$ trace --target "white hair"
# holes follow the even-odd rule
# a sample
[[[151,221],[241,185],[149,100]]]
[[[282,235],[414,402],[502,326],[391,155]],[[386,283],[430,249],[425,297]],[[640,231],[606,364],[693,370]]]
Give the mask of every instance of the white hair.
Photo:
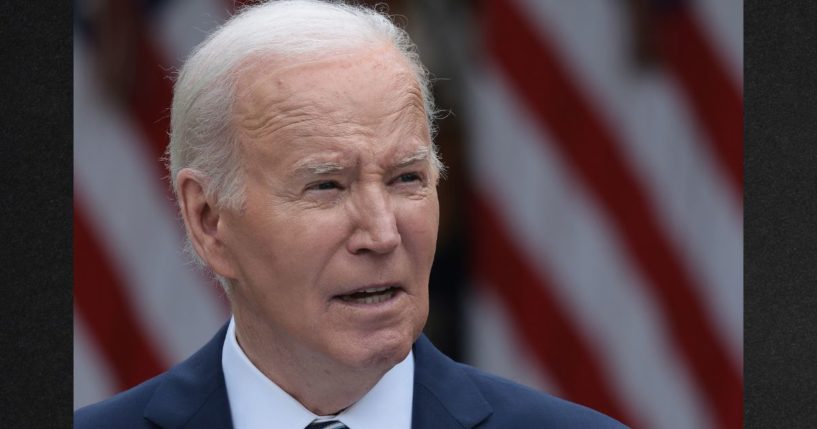
[[[336,1],[300,0],[280,0],[243,8],[195,49],[181,68],[175,83],[171,114],[170,142],[167,151],[168,166],[173,191],[178,195],[176,176],[183,167],[196,171],[202,179],[205,194],[222,207],[239,210],[243,207],[245,196],[236,132],[231,128],[232,110],[236,97],[235,86],[238,73],[250,58],[273,58],[289,65],[338,52],[385,42],[392,44],[409,62],[421,92],[431,139],[434,133],[435,108],[428,73],[421,63],[415,46],[406,32],[379,11]],[[432,141],[432,166],[438,174],[443,174],[443,166]],[[191,247],[188,236],[187,250],[197,264],[204,264]],[[228,292],[227,280],[216,276]]]

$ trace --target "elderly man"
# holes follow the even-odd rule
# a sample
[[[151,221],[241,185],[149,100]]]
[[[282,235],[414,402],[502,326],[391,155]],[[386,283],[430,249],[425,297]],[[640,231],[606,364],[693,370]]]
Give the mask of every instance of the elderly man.
[[[169,153],[171,176],[192,251],[221,281],[230,299],[233,318],[202,350],[170,371],[102,403],[79,410],[74,417],[77,428],[394,428],[549,427],[614,428],[621,424],[598,413],[454,363],[437,351],[421,333],[428,315],[428,281],[435,250],[438,224],[437,182],[443,169],[432,141],[434,109],[426,74],[406,34],[374,10],[340,4],[299,0],[268,3],[242,11],[206,40],[184,64],[175,86]]]

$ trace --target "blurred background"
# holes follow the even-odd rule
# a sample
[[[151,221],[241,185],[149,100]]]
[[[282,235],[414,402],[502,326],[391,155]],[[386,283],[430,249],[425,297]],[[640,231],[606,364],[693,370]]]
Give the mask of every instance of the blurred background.
[[[431,279],[431,316],[425,331],[437,346],[454,358],[604,412],[635,428],[742,428],[742,84],[742,2],[738,0],[407,0],[378,3],[410,32],[434,78],[437,104],[446,111],[436,138],[450,172],[440,188],[441,224],[437,256]],[[238,7],[230,0],[75,0],[74,57],[74,407],[98,401],[161,372],[199,349],[229,317],[226,299],[217,284],[193,269],[182,252],[183,232],[160,157],[166,147],[173,72],[193,48]]]

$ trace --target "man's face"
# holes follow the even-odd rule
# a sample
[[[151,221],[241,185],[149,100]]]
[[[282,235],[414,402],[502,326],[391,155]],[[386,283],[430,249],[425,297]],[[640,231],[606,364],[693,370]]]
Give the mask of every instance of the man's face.
[[[430,142],[420,90],[406,61],[390,47],[383,46],[295,66],[271,74],[262,61],[240,74],[234,124],[238,131],[245,174],[246,204],[242,212],[224,212],[219,226],[225,233],[224,245],[237,281],[231,297],[238,326],[246,337],[288,353],[352,368],[388,367],[403,359],[426,322],[428,311],[428,280],[436,245],[439,211],[436,189],[436,175],[431,166]]]

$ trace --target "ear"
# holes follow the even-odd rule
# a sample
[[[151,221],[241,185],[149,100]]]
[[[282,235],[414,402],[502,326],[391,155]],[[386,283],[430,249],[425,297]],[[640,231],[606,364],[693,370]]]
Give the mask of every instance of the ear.
[[[208,199],[205,190],[204,177],[195,171],[186,168],[179,171],[176,178],[177,194],[186,230],[195,251],[204,262],[217,274],[227,278],[235,278],[235,272],[225,244],[224,237],[225,232],[220,209],[214,202]]]

